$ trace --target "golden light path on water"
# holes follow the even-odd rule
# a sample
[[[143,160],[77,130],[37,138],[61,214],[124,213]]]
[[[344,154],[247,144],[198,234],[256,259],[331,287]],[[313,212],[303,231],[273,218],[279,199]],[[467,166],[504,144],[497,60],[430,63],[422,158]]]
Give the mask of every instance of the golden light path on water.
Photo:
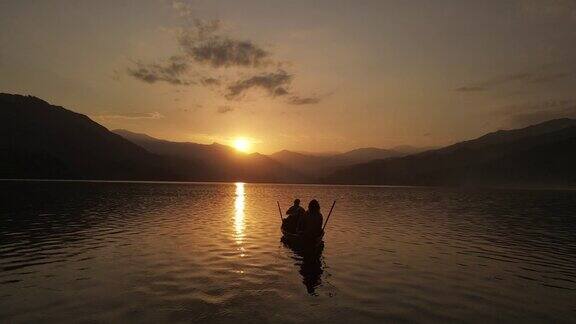
[[[235,240],[237,245],[239,245],[240,257],[245,257],[245,252],[244,248],[242,245],[245,234],[245,211],[244,213],[245,205],[245,192],[244,188],[245,184],[240,182],[235,184],[236,188],[235,195],[235,207],[234,220]]]

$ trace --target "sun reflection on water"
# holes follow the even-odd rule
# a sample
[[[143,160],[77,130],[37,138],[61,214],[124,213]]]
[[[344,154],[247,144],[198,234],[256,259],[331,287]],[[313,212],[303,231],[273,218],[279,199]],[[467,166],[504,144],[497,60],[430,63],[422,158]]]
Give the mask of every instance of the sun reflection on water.
[[[241,244],[243,241],[245,229],[245,215],[244,211],[245,205],[245,192],[244,188],[245,184],[243,183],[235,183],[236,187],[235,198],[235,210],[234,219],[235,239],[237,244]],[[243,253],[244,248],[242,246],[240,249]],[[241,256],[245,256],[242,252]]]

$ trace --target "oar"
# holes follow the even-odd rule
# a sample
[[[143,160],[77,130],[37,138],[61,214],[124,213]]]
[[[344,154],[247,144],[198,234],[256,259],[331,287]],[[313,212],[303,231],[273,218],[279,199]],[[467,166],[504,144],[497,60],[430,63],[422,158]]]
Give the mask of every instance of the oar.
[[[278,200],[277,202],[278,208],[281,220],[282,221],[283,221],[282,212],[279,202]]]
[[[335,199],[331,207],[330,211],[324,224],[322,228],[322,236],[324,235],[324,231],[326,227],[331,214],[335,205],[336,201]]]

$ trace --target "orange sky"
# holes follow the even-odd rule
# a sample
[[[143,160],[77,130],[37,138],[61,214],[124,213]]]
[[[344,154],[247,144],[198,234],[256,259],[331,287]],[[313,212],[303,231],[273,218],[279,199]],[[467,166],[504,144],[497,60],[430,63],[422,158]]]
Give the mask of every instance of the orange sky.
[[[573,93],[576,77],[576,3],[567,0],[468,1],[282,1],[171,1],[167,0],[111,1],[13,1],[0,3],[0,91],[34,95],[90,116],[110,129],[121,128],[171,140],[230,144],[240,136],[252,142],[252,150],[269,153],[282,149],[309,151],[341,151],[366,146],[389,147],[397,145],[436,146],[480,135],[488,131],[525,125],[552,118],[576,115],[576,102]]]

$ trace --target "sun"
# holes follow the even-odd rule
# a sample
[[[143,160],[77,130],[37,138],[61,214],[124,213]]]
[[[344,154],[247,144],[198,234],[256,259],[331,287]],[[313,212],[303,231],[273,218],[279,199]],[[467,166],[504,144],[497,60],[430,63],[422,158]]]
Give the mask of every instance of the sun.
[[[238,151],[246,153],[249,151],[251,145],[250,141],[244,138],[236,138],[233,143],[233,147]]]

